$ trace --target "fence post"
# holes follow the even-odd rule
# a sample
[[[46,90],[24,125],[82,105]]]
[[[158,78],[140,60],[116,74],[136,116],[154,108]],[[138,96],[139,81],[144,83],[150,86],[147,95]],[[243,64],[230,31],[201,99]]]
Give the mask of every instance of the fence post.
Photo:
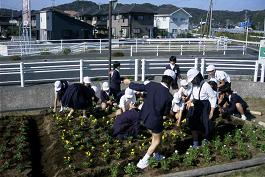
[[[142,58],[142,81],[146,80],[145,79],[145,63],[146,63],[144,58],[143,60]]]
[[[135,47],[135,52],[138,53],[138,49],[137,38],[135,39],[135,43],[136,49]]]
[[[133,56],[133,46],[131,45],[130,57],[131,56]]]
[[[80,83],[83,83],[83,61],[84,60],[80,59]]]
[[[226,44],[224,44],[223,51],[223,55],[226,55]]]
[[[203,57],[201,60],[201,72],[202,76],[204,76],[204,72],[205,64],[205,59]]]
[[[63,40],[61,38],[61,52],[63,49]]]
[[[100,46],[100,55],[102,52],[102,39],[101,38],[99,42],[100,44],[99,48]]]
[[[243,45],[243,50],[242,48],[243,52],[242,50],[243,55],[245,55],[245,51],[246,47],[247,46]]]
[[[135,59],[135,77],[134,81],[138,81],[138,71],[139,59]]]
[[[259,64],[257,60],[255,63],[254,79],[254,82],[257,82],[258,72],[259,68]]]
[[[205,55],[205,45],[203,45],[203,55]]]
[[[159,56],[159,46],[157,44],[157,51],[156,56]]]
[[[86,42],[84,42],[83,45],[83,52],[87,51],[86,50]]]
[[[198,69],[198,58],[195,58],[194,68],[197,69]]]
[[[184,54],[183,53],[183,45],[179,46],[181,47],[181,51],[180,55]]]
[[[169,40],[169,53],[171,50],[171,40]]]
[[[265,64],[260,65],[262,66],[261,69],[261,77],[260,82],[264,82],[264,78],[265,70]]]
[[[24,78],[24,63],[22,62],[20,62],[20,77],[21,83],[21,87],[24,87],[24,81],[25,83]]]

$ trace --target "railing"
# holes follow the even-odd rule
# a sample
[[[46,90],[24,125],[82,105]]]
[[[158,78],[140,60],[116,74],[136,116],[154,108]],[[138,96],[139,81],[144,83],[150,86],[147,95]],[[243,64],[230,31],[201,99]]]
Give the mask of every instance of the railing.
[[[202,52],[203,56],[207,51],[223,51],[223,54],[226,55],[226,51],[233,50],[242,51],[243,56],[245,53],[245,49],[244,45],[240,46],[233,46],[227,45],[218,39],[187,38],[179,39],[113,39],[112,46],[113,50],[121,50],[130,52],[130,56],[134,56],[134,53],[143,52],[154,52],[158,57],[161,52],[165,52],[178,51],[182,55],[186,51],[191,51]],[[26,43],[22,41],[17,41],[13,43],[7,44],[7,52],[8,56],[15,55],[39,55],[47,53],[53,53],[57,54],[63,51],[63,49],[68,48],[73,53],[80,53],[88,51],[95,51],[101,53],[104,51],[108,51],[108,39],[77,39],[75,40],[60,40],[38,41],[34,41]]]
[[[81,83],[84,76],[89,76],[93,78],[108,78],[108,60],[84,60],[69,61],[41,62],[16,63],[0,64],[0,85],[20,84],[22,88],[27,84],[37,83],[52,82],[56,80],[66,79],[67,80],[79,80]],[[189,68],[197,68],[204,75],[206,66],[210,64],[215,64],[216,68],[227,72],[231,75],[254,75],[254,82],[258,82],[258,77],[260,72],[260,82],[264,82],[264,73],[265,67],[264,63],[260,63],[259,61],[249,60],[216,59],[212,58],[189,58],[187,59],[177,59],[178,63],[182,72],[186,72]],[[155,59],[127,59],[119,60],[121,63],[121,74],[128,76],[134,76],[134,80],[138,82],[139,76],[143,82],[148,76],[153,76],[162,75],[166,64],[168,64],[168,58],[157,58]]]

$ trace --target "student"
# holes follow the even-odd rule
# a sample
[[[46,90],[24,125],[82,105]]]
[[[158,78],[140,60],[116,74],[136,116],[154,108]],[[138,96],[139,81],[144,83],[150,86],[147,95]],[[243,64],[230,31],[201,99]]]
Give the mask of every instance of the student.
[[[125,91],[125,93],[120,99],[119,105],[118,105],[120,109],[117,110],[116,115],[116,116],[119,115],[124,112],[130,109],[136,102],[136,98],[134,90],[130,89],[131,88],[126,88]]]
[[[192,89],[192,98],[193,108],[192,106],[193,111],[192,115],[190,115],[188,123],[192,133],[193,141],[193,147],[195,147],[199,146],[199,132],[203,131],[205,136],[206,140],[209,140],[211,131],[212,129],[211,119],[213,116],[214,110],[216,106],[217,99],[216,95],[209,84],[208,83],[204,81],[203,77],[200,72],[196,69],[192,68],[193,69],[188,70],[187,75],[188,82],[192,83],[193,88]]]
[[[91,79],[88,77],[84,77],[83,82],[84,80],[83,84],[79,83],[76,83],[69,86],[64,95],[62,99],[62,102],[63,106],[71,108],[70,109],[70,111],[67,117],[70,117],[75,110],[82,110],[83,112],[83,117],[87,117],[86,114],[86,109],[90,109],[93,105],[93,101],[96,98],[94,90],[91,87]]]
[[[220,89],[221,94],[224,94],[221,103],[219,104],[221,107],[221,113],[227,113],[231,115],[232,114],[240,114],[242,120],[247,120],[247,117],[245,116],[246,110],[248,107],[247,103],[238,95],[231,90],[231,88],[227,87],[229,88],[224,88]]]
[[[178,79],[182,78],[181,77],[180,72],[179,65],[176,64],[177,61],[175,56],[171,56],[169,59],[169,63],[170,62],[167,66],[166,64],[166,69],[169,69],[174,71],[176,75],[176,77],[172,83],[172,89],[178,89]]]
[[[108,82],[103,82],[101,91],[100,92],[101,106],[102,110],[106,110],[111,108],[113,106],[113,102],[110,98],[110,95],[109,86]]]
[[[116,61],[113,64],[113,70],[111,71],[111,75],[110,92],[112,96],[113,94],[113,96],[117,103],[119,101],[117,97],[117,96],[121,90],[121,83],[123,80],[124,79],[120,77],[119,69],[120,67],[120,62]]]
[[[231,84],[230,77],[226,72],[222,71],[216,70],[214,65],[210,65],[206,68],[206,72],[207,71],[209,76],[211,77],[209,78],[214,78],[218,81],[217,86],[218,89],[222,87],[229,87],[227,86],[231,87]]]
[[[139,110],[133,106],[128,111],[124,112],[120,115],[118,115],[114,122],[113,127],[114,130],[113,135],[115,137],[122,140],[129,136],[136,138],[139,132],[140,128],[140,117]]]
[[[181,121],[184,109],[185,109],[185,104],[187,97],[189,97],[191,93],[191,87],[189,87],[188,82],[185,80],[181,80],[180,83],[181,86],[179,90],[174,95],[172,102],[172,110],[174,114],[177,121],[177,126],[180,126]]]
[[[62,112],[63,111],[63,107],[61,103],[62,98],[65,93],[65,92],[67,89],[69,84],[68,81],[64,80],[59,80],[61,81],[56,81],[54,84],[55,94],[54,103],[54,107],[53,112],[56,112],[56,108],[59,101],[61,107],[59,112]]]
[[[144,157],[138,162],[137,167],[143,169],[148,166],[148,160],[152,154],[158,160],[165,158],[157,153],[154,153],[161,141],[162,134],[163,128],[164,130],[163,123],[163,116],[170,114],[171,106],[172,96],[169,91],[171,85],[176,76],[172,70],[165,70],[161,83],[151,82],[145,85],[141,84],[131,83],[127,78],[125,83],[130,83],[128,87],[134,90],[142,92],[145,91],[146,95],[143,106],[140,112],[140,117],[143,122],[144,126],[150,131],[152,135],[152,139],[151,144],[146,153]]]

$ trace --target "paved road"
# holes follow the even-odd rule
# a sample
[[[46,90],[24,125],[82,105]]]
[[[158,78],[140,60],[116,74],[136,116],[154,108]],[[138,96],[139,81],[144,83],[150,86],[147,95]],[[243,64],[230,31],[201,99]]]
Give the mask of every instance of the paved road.
[[[194,66],[194,61],[184,60],[187,59],[199,58],[199,64],[201,58],[206,58],[206,64],[213,63],[223,70],[232,75],[254,75],[254,62],[250,62],[257,60],[258,53],[253,50],[247,50],[247,54],[242,56],[242,51],[227,51],[225,56],[222,51],[216,51],[208,52],[204,55],[200,52],[183,52],[182,56],[178,51],[164,52],[160,52],[158,57],[155,52],[142,52],[134,53],[134,56],[130,57],[129,51],[122,51],[126,55],[123,57],[113,57],[113,61],[117,59],[122,61],[121,64],[122,65],[121,72],[122,75],[134,75],[134,59],[147,59],[146,64],[146,73],[150,74],[151,73],[155,75],[163,73],[164,67],[167,62],[167,58],[171,55],[176,55],[179,60],[181,71],[184,74],[190,68]],[[101,54],[97,53],[97,51],[93,51],[88,53],[77,55],[63,56],[50,56],[28,57],[23,58],[24,65],[25,69],[24,78],[26,80],[26,84],[34,83],[44,83],[51,82],[59,78],[65,78],[69,80],[79,80],[80,73],[79,69],[80,59],[89,60],[89,62],[84,62],[84,76],[98,77],[103,76],[108,77],[108,54],[106,50]],[[11,65],[9,66],[0,66],[0,85],[20,84],[19,65]],[[6,58],[0,63],[19,63],[16,61],[11,61]],[[50,61],[65,61],[58,66],[58,64],[49,64]],[[235,63],[230,60],[242,61],[232,66],[228,66],[233,63]],[[9,72],[13,72],[13,74],[2,74],[6,72],[5,68],[9,68]],[[141,73],[141,65],[139,65],[138,72]],[[217,61],[215,60],[228,60],[230,61]],[[47,70],[51,70],[54,72],[47,72]],[[42,62],[40,63],[34,64],[34,62]],[[38,82],[35,82],[35,80],[42,80]],[[207,60],[211,58],[211,62]],[[240,66],[242,65],[250,65],[248,66]]]

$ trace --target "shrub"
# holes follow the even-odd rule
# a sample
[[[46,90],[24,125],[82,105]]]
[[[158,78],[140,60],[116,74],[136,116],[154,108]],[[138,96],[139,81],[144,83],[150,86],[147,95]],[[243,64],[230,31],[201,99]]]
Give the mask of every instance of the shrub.
[[[124,53],[122,52],[114,52],[113,55],[115,57],[123,57],[124,55]]]
[[[10,56],[10,59],[14,61],[22,60],[21,59],[21,57],[16,55],[12,56]]]
[[[52,54],[48,51],[50,50],[46,48],[44,49],[40,52],[40,55],[48,55]]]
[[[62,53],[64,55],[69,55],[71,53],[71,49],[69,48],[63,48]]]
[[[136,166],[135,167],[134,163],[128,163],[128,165],[124,167],[124,169],[125,173],[129,175],[130,176],[132,176],[138,172],[138,170]]]

